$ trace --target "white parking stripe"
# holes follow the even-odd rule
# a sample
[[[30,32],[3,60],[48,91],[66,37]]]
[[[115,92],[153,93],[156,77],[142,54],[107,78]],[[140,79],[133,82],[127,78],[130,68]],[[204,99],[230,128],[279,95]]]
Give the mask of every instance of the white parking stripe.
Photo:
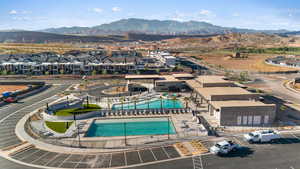
[[[300,140],[300,138],[292,133],[291,134],[292,136]]]

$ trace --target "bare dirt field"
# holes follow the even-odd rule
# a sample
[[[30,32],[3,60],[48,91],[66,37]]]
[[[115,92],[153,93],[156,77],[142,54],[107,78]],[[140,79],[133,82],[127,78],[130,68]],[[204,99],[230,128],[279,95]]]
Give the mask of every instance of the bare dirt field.
[[[28,88],[28,86],[24,85],[0,85],[0,94],[2,94],[4,92],[8,91],[13,92],[19,90],[24,90]]]
[[[90,50],[90,48],[80,48],[71,44],[62,43],[58,43],[40,44],[29,44],[7,43],[0,43],[0,54],[11,54],[30,53],[49,52],[53,52],[62,53],[73,50]]]
[[[234,70],[246,71],[263,72],[270,72],[285,71],[298,70],[296,69],[269,65],[265,63],[265,59],[272,57],[276,57],[271,55],[257,54],[253,54],[248,56],[248,58],[242,59],[235,59],[230,57],[223,54],[206,54],[208,55],[203,55],[199,56],[205,63],[220,67],[227,69]]]

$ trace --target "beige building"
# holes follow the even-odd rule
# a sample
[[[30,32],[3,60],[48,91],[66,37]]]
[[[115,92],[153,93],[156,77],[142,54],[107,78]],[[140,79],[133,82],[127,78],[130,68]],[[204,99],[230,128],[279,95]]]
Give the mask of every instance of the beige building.
[[[221,76],[200,76],[193,80],[187,80],[186,83],[193,91],[192,96],[198,100],[199,98],[201,103],[205,102],[208,103],[208,111],[209,115],[214,117],[219,125],[222,126],[267,126],[273,123],[275,119],[276,113],[276,105],[272,104],[265,104],[259,101],[258,102],[260,95],[236,86],[235,83],[226,80]]]
[[[220,126],[268,126],[272,124],[274,122],[276,113],[276,105],[272,104],[265,104],[261,102],[257,101],[248,101],[234,100],[232,101],[213,101],[209,104],[211,104],[210,114],[216,118]]]
[[[200,85],[202,87],[235,87],[236,85],[234,83],[227,80],[226,81],[224,76],[218,76],[208,75],[206,76],[200,76],[195,79],[195,81],[197,81]]]

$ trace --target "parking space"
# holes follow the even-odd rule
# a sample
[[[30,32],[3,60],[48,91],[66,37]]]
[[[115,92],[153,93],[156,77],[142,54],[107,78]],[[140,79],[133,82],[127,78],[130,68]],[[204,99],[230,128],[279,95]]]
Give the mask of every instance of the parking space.
[[[92,167],[95,168],[106,168],[110,167],[110,163],[112,158],[112,154],[102,154],[104,155],[99,155],[96,157],[96,161],[94,166]]]
[[[152,149],[144,149],[139,151],[141,158],[141,160],[145,163],[155,161],[156,159],[154,155],[151,150]]]
[[[173,146],[164,146],[162,147],[158,147],[133,151],[129,151],[117,153],[110,153],[91,155],[69,154],[50,152],[42,150],[32,147],[17,153],[11,155],[12,158],[19,160],[23,162],[28,163],[50,167],[61,168],[106,168],[115,167],[128,166],[162,160],[180,157],[180,155],[177,151]]]
[[[132,165],[141,163],[140,156],[139,157],[139,152],[137,151],[129,151],[131,152],[127,152],[125,153],[126,157],[127,165]]]
[[[112,155],[112,158],[111,167],[124,166],[125,166],[125,158],[124,153],[116,153]]]
[[[157,160],[163,160],[168,159],[168,157],[164,150],[160,147],[156,148],[152,148],[152,152],[153,152]]]

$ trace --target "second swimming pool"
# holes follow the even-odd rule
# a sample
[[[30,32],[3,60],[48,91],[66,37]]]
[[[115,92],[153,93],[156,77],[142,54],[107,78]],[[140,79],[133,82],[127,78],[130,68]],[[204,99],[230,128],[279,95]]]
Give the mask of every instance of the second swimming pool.
[[[154,109],[167,108],[165,109],[183,108],[182,104],[180,100],[162,99],[163,100],[157,99],[159,100],[153,100],[148,102],[148,101],[141,102],[137,102],[136,105],[136,109]],[[124,110],[129,109],[135,109],[135,105],[134,103],[131,103],[127,104],[123,104],[123,108]],[[122,105],[118,104],[119,105],[113,105],[112,108],[114,110],[118,110],[122,109]]]

